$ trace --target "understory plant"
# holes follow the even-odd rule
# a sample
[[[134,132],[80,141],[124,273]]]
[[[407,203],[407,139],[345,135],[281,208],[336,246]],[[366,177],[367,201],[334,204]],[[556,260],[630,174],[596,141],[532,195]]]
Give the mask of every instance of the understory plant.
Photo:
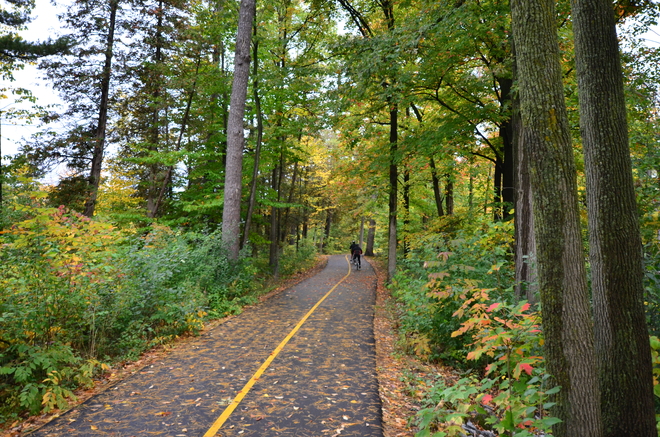
[[[498,435],[525,437],[548,433],[552,425],[560,420],[552,416],[552,396],[559,391],[560,387],[553,387],[545,370],[542,354],[543,337],[539,325],[539,314],[530,310],[530,304],[523,302],[512,304],[491,301],[489,289],[475,289],[470,292],[455,314],[458,318],[466,314],[470,316],[452,336],[471,336],[472,341],[465,359],[482,364],[483,369],[477,369],[473,375],[462,378],[448,385],[441,381],[430,390],[425,400],[426,407],[417,412],[416,422],[420,430],[415,436],[426,437],[460,436],[465,434],[464,426],[468,421],[485,429],[496,431]]]
[[[492,288],[498,299],[507,300],[513,297],[507,286],[513,283],[513,256],[511,252],[513,229],[512,222],[494,223],[484,220],[450,233],[426,234],[411,242],[412,252],[400,262],[400,270],[391,282],[390,288],[398,303],[400,330],[404,347],[408,351],[426,359],[437,360],[459,367],[471,367],[465,361],[467,342],[465,338],[452,336],[465,319],[454,315],[464,301],[464,295],[479,287]]]
[[[20,415],[65,407],[75,389],[89,385],[95,375],[107,368],[104,363],[136,358],[144,350],[154,345],[166,343],[179,336],[199,332],[209,311],[218,316],[237,311],[248,301],[255,287],[255,270],[250,261],[229,262],[221,247],[221,237],[218,232],[194,233],[179,231],[163,226],[153,225],[148,233],[134,234],[98,219],[90,219],[65,208],[47,208],[36,195],[31,201],[15,205],[20,218],[1,233],[0,270],[0,423],[14,420]]]

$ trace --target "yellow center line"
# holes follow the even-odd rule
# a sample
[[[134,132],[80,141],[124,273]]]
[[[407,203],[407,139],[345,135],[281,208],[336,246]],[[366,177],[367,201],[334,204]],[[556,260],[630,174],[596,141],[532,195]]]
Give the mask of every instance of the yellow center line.
[[[216,434],[242,400],[284,347],[316,309],[351,273],[351,267],[348,261],[348,256],[345,257],[348,264],[348,273],[323,296],[306,314],[274,350],[251,378],[237,394],[233,400],[203,436],[204,437],[211,437],[216,435]]]

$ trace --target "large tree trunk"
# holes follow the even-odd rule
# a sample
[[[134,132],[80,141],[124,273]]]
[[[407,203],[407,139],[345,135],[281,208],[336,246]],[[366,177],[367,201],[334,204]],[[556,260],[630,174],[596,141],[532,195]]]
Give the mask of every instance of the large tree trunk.
[[[148,149],[150,153],[157,153],[160,140],[160,126],[162,122],[160,118],[161,104],[161,89],[157,84],[162,80],[162,76],[160,72],[160,66],[162,62],[162,51],[164,43],[163,32],[164,10],[163,0],[160,0],[156,13],[157,17],[155,38],[154,39],[155,51],[153,59],[154,69],[156,73],[156,77],[151,77],[150,85],[154,87],[151,96],[154,107],[151,117],[151,125],[149,131],[149,137],[150,145]],[[148,185],[146,193],[146,215],[150,218],[156,218],[156,204],[158,196],[158,190],[160,179],[160,166],[158,162],[152,161],[148,166]]]
[[[643,299],[643,269],[642,248],[631,166],[622,75],[613,9],[611,0],[572,0],[581,130],[584,148],[590,247],[597,355],[600,374],[601,402],[605,436],[612,437],[627,435],[657,436],[655,419],[651,353]]]
[[[365,253],[366,256],[374,256],[374,244],[375,236],[376,222],[372,217],[369,221],[369,225],[367,237],[367,241]]]
[[[602,437],[599,388],[597,379],[593,330],[582,247],[577,195],[576,173],[565,105],[556,28],[555,0],[512,0],[512,27],[515,40],[525,147],[529,150],[539,280],[547,367],[554,384],[561,386],[553,413],[563,421],[552,428],[554,437]]]
[[[89,182],[90,186],[90,192],[85,204],[84,215],[91,218],[94,215],[100,183],[105,146],[105,139],[107,124],[110,82],[111,82],[114,36],[116,25],[116,16],[119,4],[119,0],[110,0],[110,17],[106,45],[104,65],[101,80],[101,96],[99,104],[99,113],[98,122],[94,137],[94,144]]]
[[[514,207],[515,197],[514,181],[515,179],[515,159],[514,148],[513,115],[510,114],[508,119],[502,122],[499,133],[502,140],[502,149],[503,161],[501,164],[502,170],[501,189],[502,211],[502,218],[507,221],[511,216],[510,210]],[[504,108],[512,108],[512,90],[513,80],[507,77],[496,77],[497,81],[500,87],[501,95],[501,106]]]
[[[364,247],[363,242],[364,244],[364,228],[365,220],[364,216],[361,216],[360,228],[359,233],[359,243],[360,247]]]
[[[392,104],[390,110],[390,135],[389,139],[390,143],[389,188],[389,208],[388,215],[389,219],[388,226],[388,265],[387,269],[389,282],[396,273],[397,235],[397,217],[398,195],[398,177],[397,156],[398,134],[398,108],[396,104]]]
[[[256,0],[241,0],[236,42],[234,72],[227,131],[227,161],[225,182],[222,233],[223,242],[227,249],[229,258],[234,260],[238,259],[240,243],[240,230],[243,146],[244,146],[243,121],[246,103],[250,64],[250,48],[253,22],[255,14]]]
[[[520,100],[516,97],[511,100],[512,107],[511,122],[511,132],[513,148],[515,175],[514,179],[515,193],[515,212],[514,217],[515,239],[515,282],[514,289],[517,299],[524,299],[533,304],[538,303],[538,292],[536,268],[536,248],[534,232],[532,193],[530,180],[528,151],[523,143],[524,135],[522,131],[523,127],[520,115]],[[513,76],[517,78],[517,70],[514,61]],[[512,50],[515,61],[515,45],[512,40]]]
[[[516,170],[516,182],[515,217],[514,221],[515,233],[515,294],[518,299],[524,299],[533,304],[538,302],[538,292],[536,268],[536,246],[534,232],[534,224],[532,198],[532,192],[530,180],[528,152],[522,142],[523,137],[522,128],[518,115],[514,115],[515,130],[519,132],[513,135],[517,159]]]
[[[257,38],[257,26],[254,26],[253,63],[253,95],[255,107],[255,111],[257,120],[257,130],[252,179],[248,204],[248,208],[241,246],[242,249],[249,241],[249,234],[251,223],[256,201],[256,191],[259,173],[259,167],[262,141],[263,139],[263,114],[261,108],[261,102],[259,94],[258,65],[258,54],[259,42]]]

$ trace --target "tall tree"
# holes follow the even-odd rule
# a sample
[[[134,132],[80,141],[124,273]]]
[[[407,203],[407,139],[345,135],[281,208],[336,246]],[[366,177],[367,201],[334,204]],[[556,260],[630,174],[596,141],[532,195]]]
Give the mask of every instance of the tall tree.
[[[595,324],[596,348],[600,375],[601,405],[605,436],[640,435],[657,436],[654,403],[652,365],[644,305],[643,264],[637,208],[631,166],[623,82],[612,0],[572,0],[573,21],[580,114],[580,127],[584,147],[590,251]]]
[[[581,238],[577,196],[576,172],[564,97],[558,43],[554,0],[513,0],[512,5],[512,27],[516,50],[524,140],[529,152],[538,266],[538,280],[541,300],[547,367],[554,383],[561,387],[553,413],[563,421],[553,427],[553,434],[558,437],[572,436],[591,437],[602,436],[599,388],[597,378],[593,330]]]
[[[237,33],[234,66],[234,74],[230,104],[227,133],[227,161],[224,196],[223,220],[222,229],[223,241],[229,252],[230,259],[238,259],[240,247],[240,229],[242,178],[242,164],[244,141],[244,117],[250,68],[250,46],[252,34],[252,27],[256,10],[256,0],[241,0]]]
[[[105,152],[106,132],[108,115],[113,56],[117,13],[119,6],[119,0],[110,0],[109,7],[108,31],[105,44],[103,69],[101,75],[99,109],[97,123],[93,138],[93,148],[91,160],[91,166],[89,178],[89,191],[85,204],[84,215],[91,218],[94,214],[101,177],[104,152]]]
[[[255,108],[256,124],[256,141],[252,177],[248,201],[248,207],[241,246],[241,248],[245,246],[249,240],[249,233],[252,220],[252,216],[256,202],[256,194],[259,172],[259,166],[261,155],[261,149],[263,137],[263,113],[261,108],[261,104],[259,82],[259,56],[259,43],[257,31],[257,26],[253,26],[253,96]]]
[[[62,198],[63,202],[70,205],[75,198],[81,199],[76,207],[91,217],[94,213],[106,145],[108,118],[112,112],[113,96],[117,83],[113,63],[117,58],[122,59],[122,54],[115,49],[115,42],[118,37],[117,33],[125,19],[120,0],[88,0],[70,4],[62,17],[64,26],[69,32],[67,38],[75,43],[68,54],[43,60],[39,67],[46,71],[46,76],[53,81],[53,86],[68,105],[65,112],[52,117],[69,125],[59,133],[41,135],[23,150],[37,165],[47,171],[50,164],[65,163],[71,173],[60,181],[53,195]]]

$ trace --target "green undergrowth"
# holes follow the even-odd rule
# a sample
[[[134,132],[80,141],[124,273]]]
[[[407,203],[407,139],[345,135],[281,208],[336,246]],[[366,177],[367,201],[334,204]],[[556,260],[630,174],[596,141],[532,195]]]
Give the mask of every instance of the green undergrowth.
[[[400,271],[391,282],[391,292],[397,301],[401,348],[425,360],[439,362],[455,368],[462,377],[449,382],[440,377],[418,383],[424,390],[420,410],[412,420],[418,430],[417,437],[459,436],[466,434],[461,426],[469,421],[481,427],[504,435],[522,437],[548,431],[557,420],[553,417],[551,397],[560,389],[552,386],[546,375],[542,353],[543,338],[538,314],[530,304],[517,301],[513,295],[514,267],[512,248],[514,227],[511,222],[463,221],[454,217],[454,230],[421,236],[410,244],[414,249],[400,265]]]
[[[469,421],[482,429],[491,430],[497,435],[522,437],[552,433],[550,429],[558,420],[553,414],[553,397],[561,389],[553,385],[546,372],[543,354],[543,337],[539,308],[524,301],[518,301],[514,295],[513,223],[466,220],[454,217],[452,231],[441,231],[450,227],[439,224],[437,233],[420,236],[409,244],[413,249],[399,265],[399,271],[389,285],[396,300],[400,347],[406,352],[426,361],[437,362],[454,368],[458,377],[449,381],[439,375],[423,381],[407,381],[412,392],[424,391],[419,412],[411,420],[418,430],[416,437],[462,436],[467,432],[461,427]],[[646,303],[653,355],[655,392],[660,400],[660,319],[657,314],[660,303],[660,253],[657,242],[653,241],[645,245],[646,287]]]
[[[92,385],[94,376],[108,369],[108,363],[135,359],[148,348],[170,342],[182,335],[194,335],[202,329],[206,320],[240,312],[243,306],[254,303],[272,281],[268,269],[261,260],[242,255],[238,261],[230,261],[222,247],[220,232],[187,232],[157,225],[138,232],[117,228],[101,220],[92,220],[64,208],[48,208],[22,205],[17,207],[19,218],[1,234],[0,273],[0,427],[29,415],[66,407],[75,389]],[[317,260],[313,244],[301,243],[298,250],[286,250],[281,259],[281,274],[283,278],[310,267]]]

